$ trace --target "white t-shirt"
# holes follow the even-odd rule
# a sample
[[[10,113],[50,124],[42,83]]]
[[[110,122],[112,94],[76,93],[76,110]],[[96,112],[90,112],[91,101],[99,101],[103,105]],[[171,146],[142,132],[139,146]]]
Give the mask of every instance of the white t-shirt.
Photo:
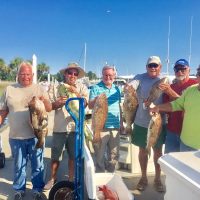
[[[42,96],[46,99],[50,99],[47,93],[41,86],[37,84],[33,84],[27,87],[22,87],[20,84],[16,83],[7,87],[2,97],[2,100],[4,104],[3,107],[4,109],[8,108],[9,112],[8,115],[10,131],[9,133],[9,137],[15,139],[27,139],[35,137],[30,121],[30,114],[28,106],[28,104],[34,95],[38,97]]]

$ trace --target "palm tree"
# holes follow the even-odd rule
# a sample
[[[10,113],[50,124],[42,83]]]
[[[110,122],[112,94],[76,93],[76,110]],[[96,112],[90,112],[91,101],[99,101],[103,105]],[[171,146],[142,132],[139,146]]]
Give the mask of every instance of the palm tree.
[[[38,81],[43,80],[46,78],[47,78],[49,71],[50,67],[44,63],[40,63],[42,64],[38,64],[37,67],[37,71]]]
[[[6,72],[6,66],[5,62],[1,57],[0,59],[0,80],[6,80],[7,75]]]
[[[14,58],[13,60],[11,60],[9,65],[7,66],[11,69],[9,70],[10,72],[10,78],[13,80],[17,79],[16,78],[17,73],[19,65],[23,62],[23,59],[19,57]]]

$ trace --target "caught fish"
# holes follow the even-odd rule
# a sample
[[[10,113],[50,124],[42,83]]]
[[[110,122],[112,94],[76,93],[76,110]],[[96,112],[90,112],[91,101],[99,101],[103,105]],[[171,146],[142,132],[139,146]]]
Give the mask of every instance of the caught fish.
[[[123,111],[124,117],[126,124],[125,133],[126,133],[130,134],[132,131],[132,125],[134,121],[136,112],[137,111],[138,103],[137,95],[135,89],[130,85],[128,85],[124,87],[124,94]]]
[[[93,142],[96,143],[101,141],[100,134],[100,133],[103,129],[107,118],[108,109],[108,105],[107,98],[105,93],[103,93],[99,95],[96,100],[95,103],[92,113],[92,124],[93,138]]]
[[[68,84],[64,83],[59,85],[58,90],[59,96],[61,96],[69,98],[73,98],[77,97],[75,93],[71,92],[71,88],[72,86]],[[91,153],[94,153],[94,151],[92,143],[93,138],[91,133],[86,124],[84,120],[84,125],[83,129],[85,138],[85,141]],[[70,110],[74,113],[77,118],[79,117],[79,102],[76,100],[72,101],[70,101],[68,107],[69,105]],[[65,116],[69,116],[69,115],[64,106],[62,108],[65,115]]]
[[[104,185],[100,187],[99,186],[99,191],[102,191],[104,195],[105,199],[106,200],[119,200],[118,196],[116,192],[111,190],[108,186]]]
[[[34,132],[35,135],[38,140],[36,146],[36,148],[42,148],[44,143],[45,137],[47,136],[48,132],[48,115],[45,108],[43,101],[42,101],[37,97],[34,96],[30,102],[28,104],[30,115],[31,124],[33,128]]]
[[[162,78],[154,83],[152,86],[152,87],[149,93],[149,98],[148,96],[147,100],[149,103],[153,102],[157,99],[159,98],[162,93],[162,91],[159,87],[160,84],[163,83],[168,83],[168,79],[169,78],[165,77],[163,78]]]
[[[71,93],[71,88],[72,86],[68,84],[64,83],[62,84],[60,84],[58,88],[59,97],[60,96],[70,98],[78,97],[72,92]],[[69,104],[70,109],[74,111],[72,112],[75,112],[76,117],[78,117],[79,105],[78,101],[70,101]],[[68,116],[68,112],[66,111],[65,107],[62,107],[63,113],[64,111],[65,116]]]
[[[149,158],[151,154],[151,147],[155,147],[154,146],[156,143],[159,137],[162,130],[162,119],[160,113],[153,113],[150,121],[148,126],[147,139],[147,143],[146,148],[148,152]],[[155,105],[151,104],[150,107],[152,107]]]

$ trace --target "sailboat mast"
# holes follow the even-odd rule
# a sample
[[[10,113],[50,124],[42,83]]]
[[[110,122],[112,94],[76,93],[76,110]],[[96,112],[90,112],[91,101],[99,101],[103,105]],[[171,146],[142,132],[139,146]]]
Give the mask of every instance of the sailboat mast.
[[[170,42],[170,17],[169,15],[168,29],[168,34],[167,47],[167,61],[166,59],[167,65],[167,75],[169,75],[169,62],[170,64],[169,60],[169,56]]]
[[[86,44],[85,42],[84,51],[84,70],[85,72],[86,64],[86,52],[87,54],[86,49]]]
[[[189,48],[190,52],[189,53],[189,60],[188,58],[189,62],[190,65],[191,61],[191,55],[192,41],[192,36],[193,22],[193,15],[191,18],[190,34],[190,42],[189,46],[190,44]]]

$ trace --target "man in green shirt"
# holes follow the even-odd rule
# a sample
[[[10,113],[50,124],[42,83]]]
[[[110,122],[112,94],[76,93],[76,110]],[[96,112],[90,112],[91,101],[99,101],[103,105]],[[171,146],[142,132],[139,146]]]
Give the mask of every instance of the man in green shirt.
[[[199,104],[200,100],[200,67],[198,67],[197,70],[197,75],[196,73],[198,84],[188,87],[179,98],[169,103],[157,105],[153,108],[149,109],[151,113],[158,112],[172,112],[180,110],[180,111],[184,111],[184,117],[182,130],[181,134],[181,138],[180,151],[193,151],[199,149],[200,149],[200,128],[199,124],[200,118],[199,112],[200,114],[200,108]]]

